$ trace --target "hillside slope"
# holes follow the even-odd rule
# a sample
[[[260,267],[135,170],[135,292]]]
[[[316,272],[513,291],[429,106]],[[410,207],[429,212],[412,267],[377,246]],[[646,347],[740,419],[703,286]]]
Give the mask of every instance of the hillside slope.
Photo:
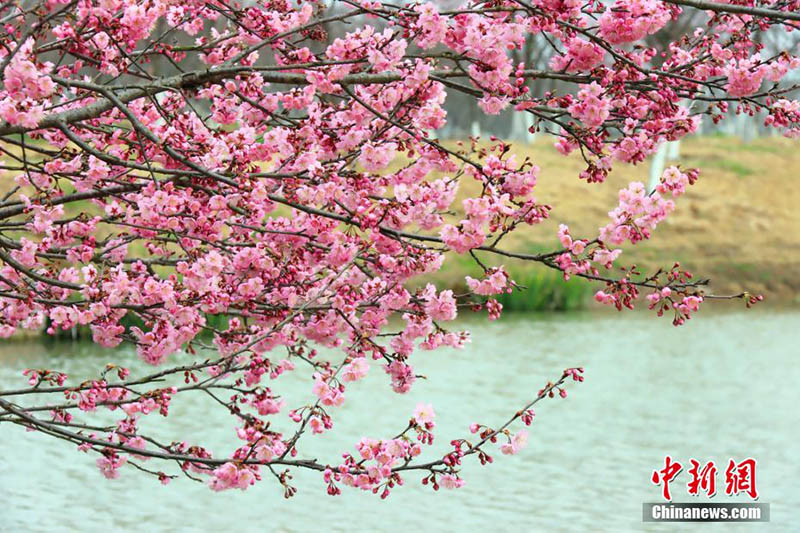
[[[711,278],[713,292],[720,294],[747,291],[765,294],[771,301],[800,302],[800,150],[796,142],[781,138],[764,138],[748,143],[733,138],[704,137],[685,140],[681,143],[679,160],[667,164],[701,168],[700,180],[685,195],[677,200],[677,210],[654,232],[652,240],[625,246],[619,263],[634,263],[644,268],[669,267],[676,259],[698,276]],[[542,169],[535,193],[538,202],[552,204],[551,221],[514,234],[506,242],[506,247],[519,250],[536,249],[556,243],[555,234],[559,223],[569,224],[573,235],[593,238],[599,227],[607,223],[607,213],[617,205],[617,192],[631,181],[648,182],[649,161],[637,166],[619,165],[604,184],[589,184],[576,177],[584,167],[579,157],[565,157],[557,153],[550,142],[544,140],[531,145],[516,146],[514,150],[518,158],[527,156]],[[454,260],[444,274],[452,278],[460,263]]]

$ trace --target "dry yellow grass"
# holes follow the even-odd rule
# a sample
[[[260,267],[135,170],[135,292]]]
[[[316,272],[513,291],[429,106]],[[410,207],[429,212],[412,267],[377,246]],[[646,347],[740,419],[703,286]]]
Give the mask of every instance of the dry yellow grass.
[[[634,263],[648,269],[666,266],[677,260],[698,276],[711,278],[713,291],[718,294],[748,291],[764,294],[773,301],[798,301],[800,295],[800,189],[797,174],[800,169],[800,153],[795,142],[781,138],[766,138],[747,143],[734,138],[705,137],[683,140],[679,160],[669,164],[701,168],[700,179],[685,196],[678,198],[676,212],[658,227],[650,241],[624,247],[620,263]],[[540,248],[554,242],[558,223],[568,223],[573,235],[592,238],[608,220],[607,213],[617,205],[617,191],[632,181],[648,182],[649,162],[635,166],[618,164],[604,184],[590,184],[577,178],[584,165],[579,156],[564,157],[556,152],[551,143],[543,140],[532,145],[514,146],[518,159],[528,156],[541,168],[540,179],[534,193],[538,201],[552,205],[551,220],[539,226],[524,229],[507,238],[506,247],[519,250]]]

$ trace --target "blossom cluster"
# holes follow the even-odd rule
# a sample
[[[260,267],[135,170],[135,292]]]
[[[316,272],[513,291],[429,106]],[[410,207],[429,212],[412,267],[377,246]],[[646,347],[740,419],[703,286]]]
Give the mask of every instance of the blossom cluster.
[[[385,381],[387,393],[405,394],[420,384],[421,351],[463,347],[470,339],[456,319],[469,309],[500,318],[503,294],[523,288],[513,280],[511,263],[519,260],[603,285],[595,299],[618,309],[633,307],[641,292],[658,315],[671,311],[676,325],[688,319],[707,298],[698,280],[677,266],[649,276],[618,264],[622,245],[648,239],[699,173],[671,166],[653,192],[637,181],[627,186],[597,236],[575,236],[565,224],[551,229],[561,248],[536,254],[506,249],[506,235],[549,222],[555,212],[536,188],[547,172],[496,138],[442,143],[436,133],[448,123],[445,101],[457,93],[488,115],[518,113],[536,131],[552,133],[558,153],[580,155],[585,168],[577,177],[599,187],[616,165],[640,164],[663,144],[693,134],[704,119],[716,120],[729,110],[765,116],[764,123],[790,137],[800,137],[800,105],[785,88],[787,78],[800,64],[795,51],[767,54],[761,33],[795,17],[790,5],[780,4],[743,14],[749,7],[718,3],[705,23],[660,46],[646,38],[680,23],[690,7],[672,0],[617,0],[607,5],[578,0],[537,0],[512,4],[469,2],[449,10],[429,1],[406,6],[369,0],[325,6],[315,1],[226,4],[188,0],[38,1],[22,9],[13,1],[0,5],[0,178],[9,181],[0,202],[0,339],[24,330],[89,332],[95,344],[111,349],[128,342],[154,373],[132,379],[124,369],[109,367],[79,384],[55,370],[26,370],[30,394],[63,394],[63,404],[44,401],[25,415],[0,397],[0,418],[46,430],[45,411],[82,450],[101,454],[96,463],[106,478],[149,457],[175,461],[188,477],[205,476],[213,490],[245,489],[272,473],[291,496],[290,474],[263,465],[317,469],[334,495],[342,484],[386,495],[433,437],[433,406],[421,405],[400,437],[363,441],[336,466],[304,458],[303,439],[332,430],[341,408],[371,371]],[[233,453],[220,454],[182,440],[165,444],[145,434],[138,421],[154,412],[168,418],[174,397],[201,390],[229,412],[239,440]],[[425,483],[454,488],[463,484],[456,467],[467,454],[492,462],[482,445],[457,440],[452,453],[426,470]],[[477,433],[509,455],[523,450],[528,433],[483,428]],[[474,261],[479,273],[440,285],[430,280],[456,254]],[[281,394],[286,374],[306,378],[308,401],[293,402]],[[119,417],[113,430],[84,433],[101,408]],[[531,42],[543,42],[542,62],[529,57]],[[567,395],[562,387],[549,388],[548,394]],[[152,470],[164,484],[172,475]]]

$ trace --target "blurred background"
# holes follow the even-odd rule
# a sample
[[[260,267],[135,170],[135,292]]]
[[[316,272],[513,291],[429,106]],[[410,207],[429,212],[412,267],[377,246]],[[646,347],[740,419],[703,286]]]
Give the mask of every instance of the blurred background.
[[[322,531],[443,531],[489,526],[501,530],[601,531],[703,529],[753,531],[753,524],[646,525],[641,523],[641,503],[659,501],[660,489],[649,482],[652,471],[662,467],[666,453],[687,465],[690,458],[726,464],[728,459],[757,458],[760,501],[772,505],[771,531],[797,531],[800,462],[795,453],[800,430],[795,384],[800,377],[798,335],[800,324],[800,188],[797,181],[800,157],[796,141],[775,136],[762,126],[763,117],[727,112],[716,124],[706,118],[698,135],[669,144],[640,166],[617,165],[605,184],[589,184],[578,179],[584,161],[557,153],[546,131],[531,133],[522,113],[485,116],[471,99],[454,91],[447,99],[448,126],[434,135],[455,145],[471,136],[512,140],[518,160],[528,157],[541,168],[535,198],[553,206],[550,222],[513,233],[505,242],[508,249],[532,252],[555,249],[557,224],[567,223],[576,237],[593,238],[617,202],[617,191],[631,181],[651,182],[667,164],[701,168],[700,180],[677,203],[677,210],[645,242],[625,247],[618,264],[637,264],[645,272],[679,262],[699,277],[711,279],[711,291],[720,294],[747,292],[764,294],[766,302],[747,312],[740,300],[710,304],[680,329],[646,311],[620,313],[591,303],[596,287],[575,279],[566,284],[557,271],[505,260],[506,269],[529,290],[502,296],[506,314],[494,325],[465,311],[454,327],[471,330],[473,342],[464,349],[415,354],[415,370],[429,378],[418,382],[408,395],[391,394],[388,377],[375,364],[366,380],[348,391],[349,401],[336,413],[334,430],[304,443],[303,453],[334,463],[363,436],[392,437],[419,402],[432,403],[437,411],[437,440],[428,456],[441,455],[451,438],[467,437],[470,422],[499,424],[569,366],[585,366],[586,383],[569,387],[569,397],[540,403],[528,446],[518,457],[495,456],[495,464],[482,468],[473,461],[464,465],[465,488],[436,495],[413,475],[385,501],[350,489],[338,498],[328,497],[318,475],[296,472],[297,497],[285,502],[282,489],[270,478],[244,492],[213,493],[206,487],[181,477],[167,487],[128,467],[117,480],[105,480],[90,457],[61,442],[14,427],[0,426],[0,531],[105,531],[112,527],[128,531]],[[76,381],[93,377],[108,361],[131,367],[133,378],[148,371],[130,346],[109,350],[92,345],[83,331],[71,330],[54,339],[37,334],[0,341],[0,390],[25,387],[24,367],[64,369]],[[231,420],[203,398],[181,399],[171,407],[170,426],[153,416],[144,421],[163,439],[189,439],[226,457],[233,439]],[[481,270],[468,258],[452,255],[431,279],[444,288],[463,289],[465,275],[480,276]],[[693,12],[648,39],[661,49],[695,25],[702,12]],[[553,49],[533,37],[519,53],[532,68],[546,69]],[[310,394],[311,382],[290,374],[282,379],[288,406],[302,404]],[[796,47],[800,35],[765,32],[765,55]],[[676,501],[707,501],[687,496],[685,471],[673,486]],[[535,96],[562,89],[557,81],[531,81]],[[10,176],[0,175],[0,193],[10,188]],[[339,36],[330,28],[328,43]],[[155,60],[154,71],[168,67]],[[465,179],[461,195],[471,192]]]
[[[652,167],[663,169],[665,164],[701,169],[700,180],[676,201],[676,210],[654,231],[651,239],[625,246],[617,265],[639,265],[641,272],[652,272],[661,267],[669,268],[676,260],[698,277],[711,279],[710,292],[718,294],[735,294],[745,291],[764,295],[771,304],[780,305],[800,303],[800,190],[797,179],[800,157],[796,141],[779,137],[764,137],[746,141],[739,137],[720,134],[690,137],[680,142],[679,150],[659,164],[659,153],[637,166],[617,164],[604,184],[588,183],[576,177],[586,166],[578,153],[565,157],[553,148],[552,141],[544,137],[530,144],[515,143],[512,151],[520,162],[526,156],[542,169],[534,194],[538,202],[553,205],[549,221],[514,232],[504,240],[504,248],[526,252],[549,251],[559,248],[555,233],[560,222],[569,225],[572,235],[592,239],[608,220],[608,212],[616,206],[618,191],[634,180],[649,184]],[[580,309],[593,287],[577,279],[563,284],[560,273],[514,260],[502,259],[504,264],[520,283],[534,289],[509,295],[501,301],[508,310]],[[440,283],[457,285],[465,273],[477,277],[482,271],[468,256],[451,256],[434,278]],[[462,179],[460,194],[468,193],[474,184]]]

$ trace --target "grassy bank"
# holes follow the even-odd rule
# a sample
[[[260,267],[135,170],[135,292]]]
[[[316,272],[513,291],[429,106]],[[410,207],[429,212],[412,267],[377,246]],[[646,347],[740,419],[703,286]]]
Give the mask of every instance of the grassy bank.
[[[504,306],[504,311],[517,312],[544,311],[570,311],[582,309],[587,302],[593,286],[581,279],[576,279],[566,282],[561,274],[553,270],[533,269],[528,270],[517,274],[512,273],[513,279],[524,288],[508,294],[498,295],[497,300]]]
[[[736,138],[715,136],[687,139],[681,143],[679,160],[667,163],[701,169],[700,180],[678,199],[676,211],[656,229],[651,240],[624,247],[618,264],[637,264],[642,271],[651,271],[678,261],[697,276],[711,279],[711,291],[718,294],[740,293],[744,290],[765,295],[772,303],[800,303],[800,190],[797,173],[800,168],[800,152],[795,141],[777,137],[757,139],[747,144]],[[534,194],[538,201],[553,206],[550,220],[540,225],[524,228],[504,239],[504,248],[515,251],[536,252],[554,245],[558,223],[568,223],[574,235],[592,238],[608,220],[607,213],[617,205],[617,192],[631,181],[648,182],[649,162],[635,166],[618,164],[604,184],[589,184],[577,178],[584,165],[577,153],[566,158],[556,152],[550,140],[543,139],[530,145],[517,145],[513,150],[519,160],[527,156],[542,169]],[[527,278],[549,280],[530,284],[556,300],[565,298],[560,281],[544,273],[541,265],[528,266],[517,261],[505,261],[507,268]],[[462,258],[448,259],[436,280],[445,283],[467,274],[475,276],[476,272],[465,267]],[[477,193],[477,182],[463,180],[460,196]],[[518,296],[532,303],[532,309],[539,309],[540,296]],[[561,307],[549,302],[550,308]]]
[[[592,293],[592,284],[582,279],[575,279],[565,282],[561,273],[538,264],[532,265],[517,260],[501,261],[494,257],[481,257],[489,267],[503,264],[506,270],[519,287],[510,293],[497,295],[496,299],[503,305],[505,311],[518,312],[549,311],[570,311],[582,309]],[[483,278],[483,271],[469,255],[460,255],[448,253],[442,269],[434,274],[428,275],[414,281],[415,287],[430,282],[444,289],[452,289],[458,294],[463,294],[467,291],[465,277],[470,276],[477,279]],[[535,253],[556,247],[558,243],[553,243],[551,247],[538,246],[526,248],[524,252]]]

